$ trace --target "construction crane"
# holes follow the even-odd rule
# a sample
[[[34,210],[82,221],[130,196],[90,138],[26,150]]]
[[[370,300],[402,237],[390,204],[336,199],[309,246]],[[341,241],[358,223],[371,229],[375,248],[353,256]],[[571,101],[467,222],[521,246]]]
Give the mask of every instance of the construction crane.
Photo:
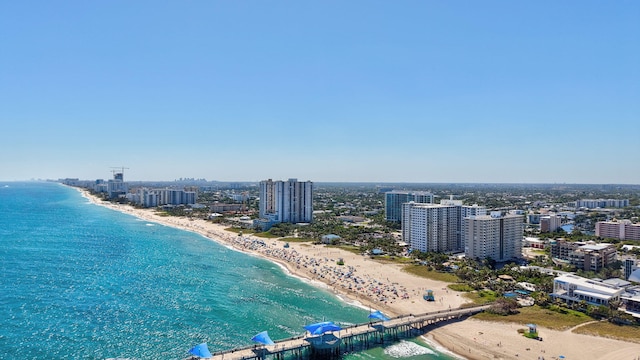
[[[124,170],[130,168],[122,166],[120,167],[112,167],[110,168],[115,170],[111,170],[115,180],[118,174],[120,174],[120,179],[118,180],[123,180],[124,176]],[[121,170],[118,172],[117,168]]]

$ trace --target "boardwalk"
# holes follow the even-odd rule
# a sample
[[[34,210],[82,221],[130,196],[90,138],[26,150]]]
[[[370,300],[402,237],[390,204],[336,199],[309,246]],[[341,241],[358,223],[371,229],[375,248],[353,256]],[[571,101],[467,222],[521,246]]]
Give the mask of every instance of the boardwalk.
[[[427,325],[452,319],[460,318],[484,311],[489,305],[439,311],[416,315],[410,314],[397,317],[384,322],[365,323],[355,325],[345,328],[337,334],[342,340],[342,344],[331,353],[336,356],[345,351],[352,351],[356,348],[367,348],[371,345],[383,343],[385,341],[397,341],[401,336],[408,337],[416,330],[422,331]],[[307,335],[276,341],[275,345],[265,346],[259,345],[213,353],[213,360],[220,360],[265,359],[265,358],[282,359],[286,357],[301,358],[306,358],[309,352],[313,351],[310,344],[307,340]]]

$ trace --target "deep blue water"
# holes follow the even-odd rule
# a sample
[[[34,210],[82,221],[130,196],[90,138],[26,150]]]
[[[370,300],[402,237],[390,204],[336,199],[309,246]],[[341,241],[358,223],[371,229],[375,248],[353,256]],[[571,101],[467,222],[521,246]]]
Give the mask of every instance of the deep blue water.
[[[253,344],[250,337],[266,329],[274,340],[302,334],[304,325],[325,319],[347,324],[367,321],[367,311],[346,304],[328,292],[286,275],[276,264],[231,250],[197,234],[142,221],[129,215],[91,204],[73,189],[55,183],[0,183],[0,344],[0,359],[81,359],[127,358],[132,359],[184,359],[193,345],[206,341],[212,351]],[[350,356],[384,359],[397,357],[378,349]],[[413,349],[403,356],[428,358]],[[432,358],[445,359],[442,354]]]

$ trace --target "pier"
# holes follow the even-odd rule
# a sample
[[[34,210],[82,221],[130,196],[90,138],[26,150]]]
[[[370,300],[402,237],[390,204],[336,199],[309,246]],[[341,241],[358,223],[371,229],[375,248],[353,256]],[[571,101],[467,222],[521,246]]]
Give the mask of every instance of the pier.
[[[416,315],[412,314],[399,316],[383,322],[381,321],[362,323],[343,328],[338,334],[341,341],[336,347],[328,349],[318,349],[310,344],[311,335],[304,335],[275,341],[275,345],[255,345],[212,353],[214,360],[262,360],[269,359],[282,360],[286,359],[331,358],[336,358],[345,353],[369,348],[375,346],[422,334],[427,326],[433,324],[454,319],[460,319],[486,310],[491,305],[482,305],[473,307],[443,310]]]

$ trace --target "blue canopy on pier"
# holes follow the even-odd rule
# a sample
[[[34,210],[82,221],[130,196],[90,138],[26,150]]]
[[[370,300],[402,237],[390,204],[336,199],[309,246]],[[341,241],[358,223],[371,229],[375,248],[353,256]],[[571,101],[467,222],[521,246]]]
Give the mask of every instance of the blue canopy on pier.
[[[191,354],[199,357],[208,358],[212,357],[212,355],[208,349],[206,342],[201,344],[197,345],[188,351]]]
[[[312,333],[313,333],[319,328],[323,326],[330,325],[334,324],[332,323],[334,322],[327,321],[325,322],[316,323],[305,326],[303,328]]]
[[[307,330],[312,334],[314,335],[318,335],[331,331],[338,331],[342,330],[342,328],[332,322],[320,322],[322,323],[317,323],[308,325],[304,327]]]
[[[383,321],[386,321],[391,320],[386,316],[379,310],[369,314],[368,318],[374,318],[379,319]]]
[[[275,345],[275,344],[268,334],[267,331],[263,331],[258,334],[254,336],[253,336],[251,340],[260,343],[267,345]]]

